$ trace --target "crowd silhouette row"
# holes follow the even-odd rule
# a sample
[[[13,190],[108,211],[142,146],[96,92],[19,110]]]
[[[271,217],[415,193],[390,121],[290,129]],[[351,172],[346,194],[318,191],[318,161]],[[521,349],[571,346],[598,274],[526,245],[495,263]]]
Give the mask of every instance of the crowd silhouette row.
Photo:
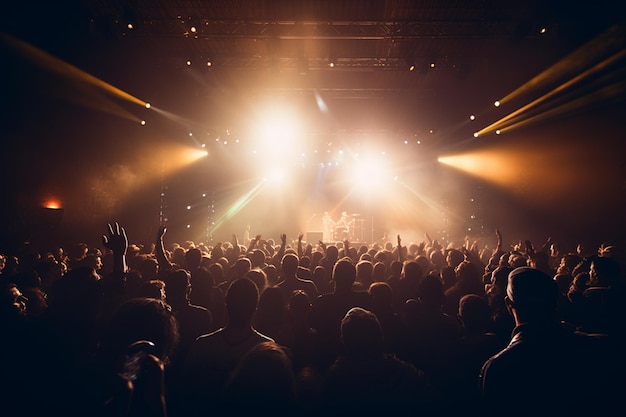
[[[620,399],[626,387],[624,374],[626,257],[621,247],[605,243],[586,254],[583,248],[562,252],[549,239],[537,246],[527,240],[506,246],[498,229],[493,247],[467,241],[445,246],[427,236],[423,242],[404,244],[400,238],[354,247],[348,242],[305,242],[302,234],[289,241],[284,233],[275,241],[258,235],[242,243],[236,238],[210,246],[190,241],[166,244],[166,226],[160,226],[153,245],[131,244],[123,226],[108,223],[99,248],[80,243],[46,252],[27,243],[0,255],[2,350],[2,415],[122,416],[157,416],[222,415],[244,412],[266,415],[316,415],[345,412],[355,415],[477,415],[486,416],[625,415]]]

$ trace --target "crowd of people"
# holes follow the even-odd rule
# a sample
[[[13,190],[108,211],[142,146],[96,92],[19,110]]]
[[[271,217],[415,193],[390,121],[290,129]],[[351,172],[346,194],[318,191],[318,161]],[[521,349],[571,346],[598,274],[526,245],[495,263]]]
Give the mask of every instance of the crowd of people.
[[[582,249],[561,252],[549,240],[538,246],[527,240],[506,246],[496,229],[496,245],[479,247],[477,241],[445,246],[427,236],[422,242],[403,244],[402,239],[353,247],[348,240],[333,242],[305,242],[302,234],[289,241],[284,233],[275,240],[256,236],[244,245],[236,238],[210,246],[190,241],[166,244],[166,227],[161,225],[152,245],[135,245],[121,224],[108,224],[100,248],[80,243],[46,252],[26,244],[0,255],[2,349],[1,406],[6,415],[117,416],[156,416],[219,415],[242,412],[271,415],[336,413],[367,414],[523,416],[538,415],[624,415],[620,399],[625,387],[623,350],[626,340],[625,301],[626,258],[621,247],[606,243],[586,254]]]

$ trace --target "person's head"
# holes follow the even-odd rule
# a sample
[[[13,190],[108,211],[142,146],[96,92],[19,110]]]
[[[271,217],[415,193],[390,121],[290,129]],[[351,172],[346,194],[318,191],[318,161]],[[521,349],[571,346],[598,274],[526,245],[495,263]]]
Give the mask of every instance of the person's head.
[[[225,277],[225,273],[223,265],[219,263],[213,263],[207,268],[209,272],[213,278],[215,286],[223,282]]]
[[[253,268],[245,274],[245,277],[251,279],[257,286],[259,294],[263,293],[268,286],[268,282],[266,273],[260,268],[256,267]]]
[[[350,290],[355,282],[356,278],[356,269],[354,265],[349,259],[343,258],[336,263],[333,269],[332,278],[335,284],[335,291],[345,291]]]
[[[446,263],[450,266],[454,268],[456,268],[460,263],[464,261],[465,257],[463,253],[460,251],[456,249],[449,249],[446,258]]]
[[[359,307],[354,307],[347,312],[341,322],[341,340],[348,356],[371,356],[383,353],[383,334],[381,326],[375,314],[369,311]]]
[[[419,266],[420,267],[423,274],[424,274],[428,273],[431,269],[431,264],[429,258],[424,255],[418,255],[415,259],[415,261]]]
[[[281,266],[281,271],[284,276],[295,276],[299,263],[298,256],[292,253],[287,253],[282,257]]]
[[[80,265],[92,268],[97,272],[101,271],[101,270],[103,266],[102,260],[100,255],[94,253],[92,254],[87,254],[83,259]]]
[[[609,287],[616,284],[620,277],[619,263],[611,258],[605,257],[596,257],[592,259],[589,272],[591,279],[591,285],[604,286]]]
[[[184,269],[178,269],[168,274],[164,280],[166,285],[165,291],[168,302],[174,302],[187,299],[191,290],[190,279],[190,274]]]
[[[461,282],[466,281],[471,281],[475,282],[479,281],[482,285],[481,273],[480,270],[476,266],[476,265],[468,261],[463,261],[458,264],[455,270],[457,279],[457,281]]]
[[[162,301],[152,298],[133,298],[120,305],[114,313],[111,319],[107,324],[102,341],[103,351],[110,355],[112,359],[119,358],[124,354],[129,345],[140,340],[151,341],[154,345],[153,354],[166,362],[174,350],[179,340],[179,335],[177,321],[172,313],[169,305]]]
[[[185,252],[185,260],[187,269],[191,271],[198,269],[200,265],[202,258],[202,253],[200,249],[196,247],[192,247]]]
[[[288,308],[293,317],[306,317],[312,306],[310,299],[306,292],[302,290],[295,290],[290,299]]]
[[[376,262],[373,269],[372,276],[372,280],[376,282],[382,282],[386,280],[386,275],[387,269],[386,265],[382,262]]]
[[[403,263],[402,278],[405,279],[411,280],[416,282],[422,278],[424,272],[420,266],[416,261],[407,261]]]
[[[399,278],[401,276],[403,267],[403,263],[399,260],[395,260],[390,263],[390,268],[391,276],[395,278]]]
[[[226,308],[229,319],[229,325],[237,327],[243,327],[250,324],[258,303],[259,293],[256,284],[248,278],[239,278],[232,282],[227,291],[226,296]]]
[[[392,305],[393,299],[393,291],[391,287],[388,283],[384,282],[373,282],[369,287],[368,292],[371,298],[374,305],[387,307]]]
[[[484,298],[474,294],[467,294],[462,297],[459,302],[459,308],[458,315],[462,322],[464,327],[468,332],[483,331],[488,328],[491,314],[490,306]]]
[[[140,283],[134,292],[134,297],[144,298],[148,298],[157,299],[162,301],[166,301],[166,285],[164,281],[159,279],[155,279],[146,281]]]
[[[265,264],[265,254],[262,250],[258,249],[254,249],[247,255],[251,261],[253,269],[255,267],[257,267],[262,268]]]
[[[234,401],[234,406],[245,409],[249,407],[258,411],[266,406],[273,409],[292,406],[296,397],[296,381],[293,369],[291,356],[288,350],[275,342],[264,342],[256,345],[244,355],[226,382],[225,393],[227,401]]]
[[[326,249],[326,258],[331,261],[336,261],[338,258],[339,254],[339,250],[337,246],[333,245],[328,245]]]
[[[373,266],[372,262],[368,261],[360,261],[356,264],[356,268],[357,280],[360,282],[369,284],[372,280]]]
[[[258,304],[257,315],[262,314],[266,318],[271,318],[272,321],[277,322],[282,319],[286,311],[286,302],[282,290],[278,287],[268,287],[260,294]]]
[[[233,272],[235,277],[242,277],[251,269],[252,265],[251,260],[245,257],[239,257],[235,262],[233,268]]]
[[[192,291],[204,292],[209,291],[215,286],[215,282],[213,277],[211,273],[207,269],[203,268],[199,268],[192,273],[190,279],[190,283]]]
[[[422,280],[420,280],[417,286],[417,296],[421,303],[427,306],[431,306],[434,308],[439,308],[443,305],[444,299],[444,290],[442,281],[435,275],[430,274],[425,276]]]
[[[557,285],[553,278],[540,270],[528,267],[518,267],[509,273],[505,300],[508,307],[512,313],[515,319],[517,324],[528,322],[543,322],[552,320],[554,314],[556,309],[559,295],[559,290]]]
[[[3,323],[9,323],[13,320],[20,319],[25,319],[27,315],[27,303],[28,299],[24,296],[15,283],[8,283],[3,285],[2,292],[0,295],[0,318]]]

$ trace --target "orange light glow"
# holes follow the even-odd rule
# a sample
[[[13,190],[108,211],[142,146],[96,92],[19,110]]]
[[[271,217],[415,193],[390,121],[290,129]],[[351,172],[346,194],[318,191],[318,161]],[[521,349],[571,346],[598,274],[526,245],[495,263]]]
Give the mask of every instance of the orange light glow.
[[[58,199],[52,198],[50,198],[44,202],[44,207],[48,209],[61,209],[62,207],[61,203]]]

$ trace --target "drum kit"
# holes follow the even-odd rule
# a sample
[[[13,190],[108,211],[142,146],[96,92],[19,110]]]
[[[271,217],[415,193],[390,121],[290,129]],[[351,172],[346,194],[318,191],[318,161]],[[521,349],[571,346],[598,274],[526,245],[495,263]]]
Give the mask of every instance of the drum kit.
[[[357,241],[362,241],[363,229],[362,225],[364,221],[359,214],[348,214],[343,212],[340,220],[334,223],[332,238],[335,241],[342,241],[346,240],[354,242]]]

